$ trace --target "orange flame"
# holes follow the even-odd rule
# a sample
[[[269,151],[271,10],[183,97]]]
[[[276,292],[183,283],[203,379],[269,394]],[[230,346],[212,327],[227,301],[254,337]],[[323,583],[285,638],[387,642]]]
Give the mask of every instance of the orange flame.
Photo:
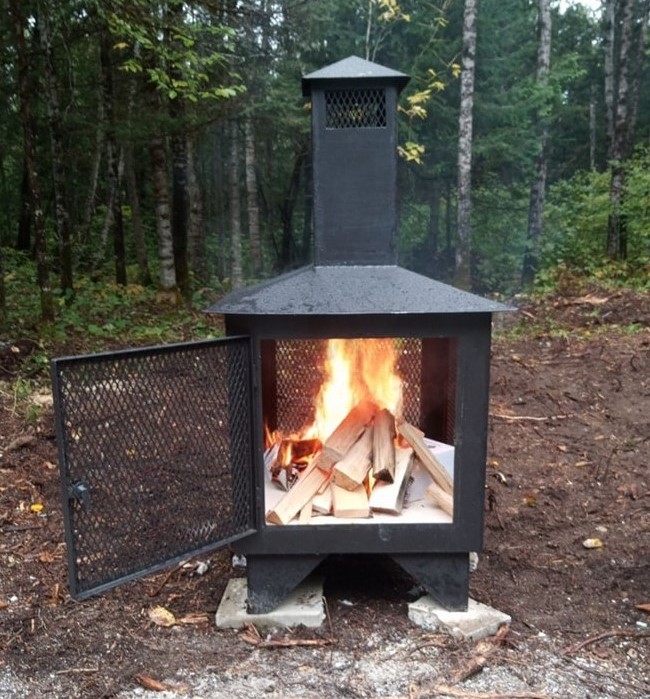
[[[285,440],[301,440],[316,439],[323,442],[354,407],[364,400],[371,400],[380,408],[388,408],[396,417],[402,413],[402,381],[397,372],[398,351],[394,340],[368,338],[364,339],[328,339],[325,361],[322,368],[325,377],[316,399],[314,422],[297,434],[287,435],[278,430],[272,432],[265,427],[265,442],[267,447]],[[281,449],[280,462],[285,464],[292,462],[292,444]]]
[[[307,436],[316,436],[324,441],[351,410],[364,399],[370,399],[381,408],[386,408],[395,414],[401,413],[402,381],[396,371],[397,353],[394,340],[372,339],[332,339],[328,341],[326,358],[324,367],[326,378],[317,397],[315,421],[307,431]]]

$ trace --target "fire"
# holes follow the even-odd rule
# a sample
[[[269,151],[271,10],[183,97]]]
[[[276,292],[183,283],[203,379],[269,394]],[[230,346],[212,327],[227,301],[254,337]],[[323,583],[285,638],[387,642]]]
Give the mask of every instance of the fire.
[[[308,449],[312,449],[311,455],[316,452],[327,438],[354,407],[366,399],[376,404],[378,409],[386,408],[394,415],[400,415],[402,406],[402,380],[397,372],[398,353],[394,340],[371,339],[331,339],[327,341],[326,356],[322,368],[325,377],[316,398],[314,421],[298,433],[288,434],[278,430],[272,432],[265,427],[265,446],[280,445],[280,450],[277,456],[277,463],[284,467],[297,463],[302,464],[308,461]]]
[[[354,406],[365,400],[369,399],[376,403],[379,408],[387,408],[394,414],[401,413],[402,381],[396,371],[397,353],[394,341],[375,339],[330,339],[327,345],[327,354],[324,367],[326,377],[320,389],[316,402],[315,422],[306,430],[306,436],[319,438],[323,441],[329,436]]]

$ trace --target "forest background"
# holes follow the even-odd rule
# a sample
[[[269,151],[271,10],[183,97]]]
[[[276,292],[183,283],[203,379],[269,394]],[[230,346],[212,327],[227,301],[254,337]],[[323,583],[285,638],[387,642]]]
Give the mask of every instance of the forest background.
[[[312,245],[309,144],[310,112],[300,90],[300,76],[354,54],[413,76],[400,101],[399,244],[401,265],[482,294],[510,296],[524,289],[556,287],[570,277],[648,288],[650,276],[650,76],[646,70],[649,0],[605,0],[603,4],[533,0],[0,0],[0,197],[0,326],[6,339],[24,336],[57,343],[77,335],[105,344],[115,338],[146,342],[215,330],[196,312],[222,293],[310,262]]]

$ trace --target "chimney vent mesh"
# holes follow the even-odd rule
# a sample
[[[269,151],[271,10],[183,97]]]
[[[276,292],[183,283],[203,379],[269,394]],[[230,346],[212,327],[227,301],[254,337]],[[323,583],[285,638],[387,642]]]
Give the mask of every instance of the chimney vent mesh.
[[[331,90],[325,92],[326,112],[326,129],[363,128],[386,128],[386,95],[384,89],[359,89],[357,90]]]

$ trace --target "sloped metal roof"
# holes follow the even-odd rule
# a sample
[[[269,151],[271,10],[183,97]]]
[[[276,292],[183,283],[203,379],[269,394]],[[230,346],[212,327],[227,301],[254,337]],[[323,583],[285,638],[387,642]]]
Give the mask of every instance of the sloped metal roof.
[[[351,56],[306,75],[302,79],[302,87],[303,95],[308,96],[311,92],[311,84],[320,81],[359,80],[378,80],[395,83],[400,90],[407,84],[410,79],[408,75],[376,63],[365,60],[356,56]]]
[[[438,314],[490,313],[513,310],[507,306],[458,289],[397,266],[361,266],[342,265],[338,266],[312,266],[279,276],[266,282],[233,292],[206,310],[212,313],[250,315],[309,315]]]

